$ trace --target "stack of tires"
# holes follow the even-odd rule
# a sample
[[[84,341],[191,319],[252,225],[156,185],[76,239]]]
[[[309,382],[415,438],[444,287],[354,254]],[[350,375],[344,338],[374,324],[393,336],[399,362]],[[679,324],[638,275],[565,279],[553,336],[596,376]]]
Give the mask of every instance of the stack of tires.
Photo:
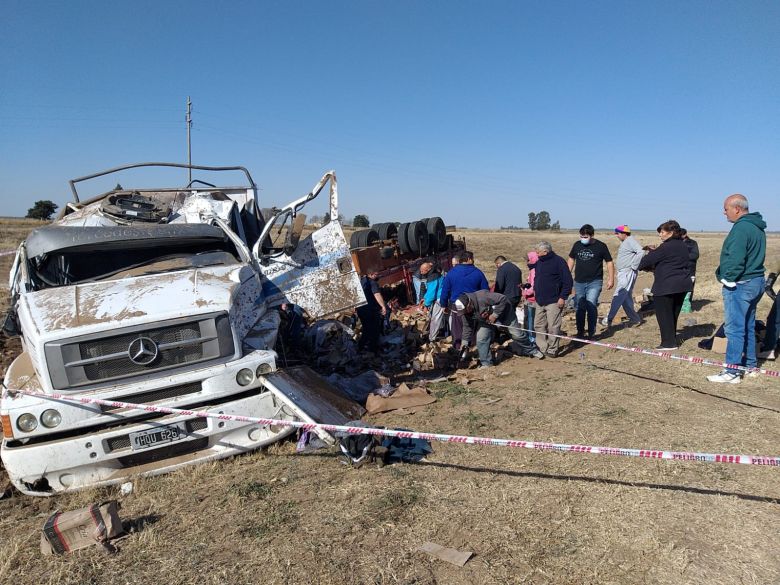
[[[370,246],[378,242],[397,239],[399,251],[403,254],[408,254],[416,256],[423,256],[445,251],[451,246],[452,237],[447,235],[445,225],[441,217],[434,217],[398,224],[390,222],[376,224],[369,229],[359,230],[353,233],[350,239],[350,249]]]

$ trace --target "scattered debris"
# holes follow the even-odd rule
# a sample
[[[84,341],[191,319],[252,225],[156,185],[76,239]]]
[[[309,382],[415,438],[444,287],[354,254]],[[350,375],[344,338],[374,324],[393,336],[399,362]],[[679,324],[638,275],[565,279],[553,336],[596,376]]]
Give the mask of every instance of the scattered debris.
[[[455,549],[449,548],[430,542],[427,542],[418,549],[420,552],[424,552],[434,557],[460,567],[464,566],[474,553],[470,551],[459,551]]]
[[[134,489],[133,483],[131,482],[124,482],[120,487],[120,492],[122,496],[128,496],[133,493]]]
[[[409,388],[406,384],[402,383],[390,397],[384,397],[373,394],[368,396],[366,403],[366,408],[369,414],[374,414],[425,405],[436,402],[436,397],[428,393],[425,388],[419,387]]]
[[[117,550],[109,541],[114,538],[121,535],[124,531],[118,513],[119,504],[114,500],[102,504],[93,504],[87,507],[67,512],[56,512],[48,517],[44,525],[41,537],[41,552],[46,555],[56,554],[60,555],[94,545],[100,545],[106,552],[113,553]]]
[[[385,377],[373,370],[368,370],[357,376],[351,377],[343,376],[337,373],[332,374],[325,379],[335,386],[347,396],[356,402],[365,403],[370,394],[374,394],[385,397],[389,396],[394,392],[394,388],[390,384],[389,378]]]

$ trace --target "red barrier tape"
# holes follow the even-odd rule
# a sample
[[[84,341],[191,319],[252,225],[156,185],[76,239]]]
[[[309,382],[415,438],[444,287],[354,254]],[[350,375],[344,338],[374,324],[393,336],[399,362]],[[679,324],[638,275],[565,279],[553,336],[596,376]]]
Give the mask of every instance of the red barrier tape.
[[[623,346],[615,343],[608,343],[568,336],[545,333],[529,329],[518,327],[513,328],[537,335],[543,335],[590,345],[602,347],[668,359],[681,361],[699,365],[703,365],[716,366],[725,369],[729,369],[741,371],[747,373],[757,373],[776,378],[780,378],[780,371],[766,369],[764,368],[749,368],[745,366],[730,364],[717,360],[685,355],[679,355],[669,352],[646,349],[638,347]],[[493,324],[494,326],[506,329],[510,329],[510,327],[502,324]]]
[[[100,405],[167,414],[210,418],[226,421],[253,423],[264,426],[287,426],[310,430],[317,428],[333,433],[363,434],[416,439],[453,443],[510,447],[570,453],[581,453],[679,461],[690,461],[716,463],[726,463],[780,467],[780,457],[669,451],[563,444],[555,443],[455,435],[363,427],[357,427],[260,418],[201,411],[196,411],[99,399],[86,396],[65,395],[56,393],[51,394],[8,389],[9,396],[18,393],[50,400]]]

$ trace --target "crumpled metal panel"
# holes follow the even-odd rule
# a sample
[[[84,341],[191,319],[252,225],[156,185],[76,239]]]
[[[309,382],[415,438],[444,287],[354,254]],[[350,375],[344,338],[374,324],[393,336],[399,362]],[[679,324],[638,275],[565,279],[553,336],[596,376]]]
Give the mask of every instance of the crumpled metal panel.
[[[307,366],[298,366],[269,374],[264,377],[264,385],[295,410],[296,414],[308,422],[343,425],[352,420],[360,419],[366,411],[362,406],[343,395],[340,391]],[[333,437],[325,431],[316,428],[315,432],[324,440],[332,445],[334,441]]]
[[[364,304],[366,300],[339,221],[332,221],[301,241],[292,255],[281,254],[267,260],[260,268],[267,279],[263,284],[263,290],[270,306],[277,306],[283,303],[292,303],[303,307],[313,319],[317,319]]]
[[[236,204],[233,200],[226,198],[222,200],[218,200],[210,193],[194,193],[186,198],[180,207],[175,211],[170,220],[170,223],[204,223],[213,217],[218,217],[225,221],[229,220],[232,209]]]

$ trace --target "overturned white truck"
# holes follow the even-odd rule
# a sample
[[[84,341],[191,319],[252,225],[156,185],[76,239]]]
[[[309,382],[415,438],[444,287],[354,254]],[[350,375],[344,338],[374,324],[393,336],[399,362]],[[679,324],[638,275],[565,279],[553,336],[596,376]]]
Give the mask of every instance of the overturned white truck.
[[[336,174],[327,172],[309,193],[280,209],[260,210],[255,182],[244,167],[190,167],[173,163],[138,163],[71,180],[74,200],[54,224],[34,230],[19,247],[10,275],[12,309],[5,327],[7,333],[21,335],[23,351],[6,371],[0,412],[3,434],[1,458],[12,483],[26,495],[42,495],[119,482],[134,476],[162,473],[187,465],[250,451],[276,441],[292,431],[289,427],[265,427],[251,424],[50,400],[30,393],[73,393],[109,400],[280,419],[343,423],[360,416],[360,407],[337,394],[312,371],[304,367],[278,370],[275,348],[280,321],[278,308],[283,302],[299,305],[316,319],[366,302],[338,218]],[[177,167],[212,172],[243,172],[242,186],[224,187],[196,180],[181,188],[114,189],[81,203],[76,183],[139,167]],[[330,184],[329,223],[302,239],[305,217],[300,210]],[[272,239],[284,232],[281,243]]]

